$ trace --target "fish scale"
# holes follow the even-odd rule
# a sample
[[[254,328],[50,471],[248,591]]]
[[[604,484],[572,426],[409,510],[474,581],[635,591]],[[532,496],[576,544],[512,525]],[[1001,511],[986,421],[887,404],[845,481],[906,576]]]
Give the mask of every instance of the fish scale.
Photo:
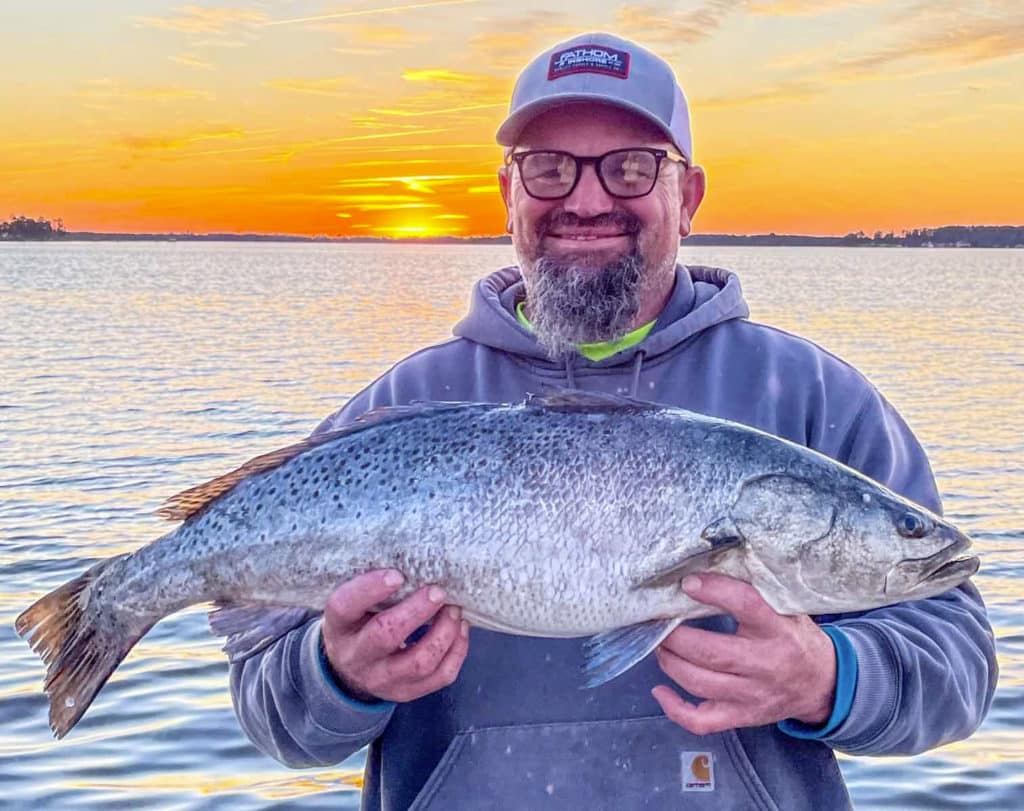
[[[808,614],[860,610],[941,592],[975,572],[978,559],[958,555],[971,541],[945,521],[841,464],[801,446],[735,423],[608,395],[556,392],[515,405],[427,404],[379,409],[346,426],[257,458],[238,469],[171,498],[160,514],[183,522],[177,529],[128,555],[109,558],[40,600],[20,615],[15,626],[46,662],[51,726],[60,737],[74,725],[132,646],[160,619],[190,604],[216,602],[210,627],[229,638],[225,649],[234,662],[254,654],[321,610],[337,584],[370,570],[395,567],[407,578],[399,598],[430,582],[440,584],[469,622],[513,634],[555,637],[591,636],[581,686],[601,685],[645,657],[679,622],[715,611],[686,597],[677,584],[688,573],[717,570],[751,582],[777,611]]]

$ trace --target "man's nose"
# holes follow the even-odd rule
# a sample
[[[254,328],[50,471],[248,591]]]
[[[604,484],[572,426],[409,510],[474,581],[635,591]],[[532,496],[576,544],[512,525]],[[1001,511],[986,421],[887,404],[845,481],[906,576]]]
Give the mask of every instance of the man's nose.
[[[597,175],[596,167],[592,164],[586,164],[581,168],[582,173],[574,190],[565,200],[563,206],[564,210],[571,212],[581,218],[587,218],[610,212],[614,209],[615,201],[604,189]]]

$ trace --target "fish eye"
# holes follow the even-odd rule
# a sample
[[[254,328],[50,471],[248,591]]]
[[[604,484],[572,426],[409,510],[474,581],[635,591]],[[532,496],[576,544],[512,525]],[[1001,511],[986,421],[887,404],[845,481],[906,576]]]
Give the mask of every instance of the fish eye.
[[[897,530],[901,536],[912,538],[919,538],[924,536],[929,530],[927,522],[921,517],[913,513],[908,513],[903,514],[897,521]]]

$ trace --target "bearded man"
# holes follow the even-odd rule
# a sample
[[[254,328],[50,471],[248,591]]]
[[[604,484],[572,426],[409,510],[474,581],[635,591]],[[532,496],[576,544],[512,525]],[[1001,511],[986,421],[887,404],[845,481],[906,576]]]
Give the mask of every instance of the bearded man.
[[[939,596],[849,616],[779,616],[745,583],[708,573],[680,584],[693,598],[720,608],[721,615],[681,625],[641,664],[596,690],[580,691],[581,640],[526,638],[475,628],[472,633],[438,586],[424,588],[378,614],[371,611],[400,588],[400,571],[368,572],[338,587],[324,614],[231,669],[233,696],[242,727],[262,750],[293,767],[335,764],[367,745],[364,809],[587,808],[841,809],[850,803],[833,751],[867,755],[911,754],[966,736],[979,725],[991,701],[997,672],[992,633],[979,595],[970,583]],[[830,455],[935,511],[942,509],[926,456],[904,421],[861,373],[806,340],[750,321],[737,276],[724,269],[677,265],[677,250],[705,194],[704,172],[695,164],[686,99],[667,63],[645,49],[608,34],[584,34],[538,55],[520,75],[498,141],[507,149],[499,180],[519,265],[498,271],[476,284],[469,313],[454,329],[455,339],[405,358],[320,426],[334,429],[377,407],[435,400],[514,402],[552,385],[641,398],[745,423]]]

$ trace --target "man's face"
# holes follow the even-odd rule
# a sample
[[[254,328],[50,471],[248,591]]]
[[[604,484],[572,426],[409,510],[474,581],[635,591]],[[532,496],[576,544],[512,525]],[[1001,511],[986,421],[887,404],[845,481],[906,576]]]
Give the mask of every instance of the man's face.
[[[599,182],[594,164],[585,165],[573,193],[559,200],[538,200],[527,194],[518,168],[506,167],[499,171],[499,181],[508,212],[508,224],[526,283],[528,311],[539,340],[553,357],[570,350],[575,343],[617,339],[633,328],[656,317],[672,289],[679,236],[689,234],[690,221],[703,196],[703,172],[664,159],[654,189],[644,197],[624,199],[611,196]],[[635,114],[601,104],[576,103],[546,112],[533,120],[523,132],[515,151],[546,149],[565,151],[580,157],[598,156],[612,150],[633,147],[674,148],[657,129]]]

